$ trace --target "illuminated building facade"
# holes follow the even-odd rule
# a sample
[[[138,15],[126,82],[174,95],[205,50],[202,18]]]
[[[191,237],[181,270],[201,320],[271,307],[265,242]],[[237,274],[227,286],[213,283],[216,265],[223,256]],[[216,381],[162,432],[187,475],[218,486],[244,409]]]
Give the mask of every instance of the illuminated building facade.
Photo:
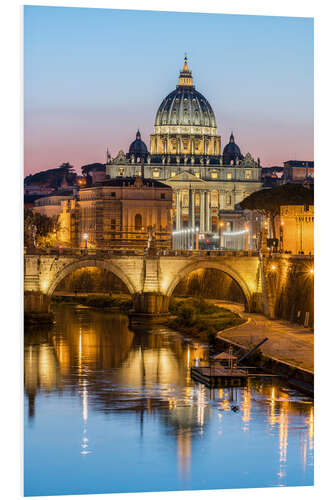
[[[280,207],[280,229],[283,251],[287,251],[296,254],[302,253],[314,255],[314,206],[292,205]]]
[[[171,218],[172,192],[170,187],[158,181],[137,176],[136,178],[119,178],[97,183],[90,187],[82,188],[78,193],[77,197],[62,203],[62,211],[59,216],[59,229],[60,241],[73,247],[80,247],[108,249],[138,249],[147,247],[148,237],[152,238],[153,244],[158,249],[166,249],[171,248]]]
[[[234,210],[235,205],[262,186],[260,160],[255,161],[249,152],[244,157],[232,133],[229,142],[222,151],[221,137],[218,133],[214,112],[207,99],[194,88],[192,75],[185,56],[184,66],[180,73],[177,87],[162,102],[157,111],[153,133],[150,137],[150,152],[142,139],[139,131],[127,154],[122,151],[113,159],[107,152],[106,172],[111,178],[128,177],[141,175],[141,162],[144,162],[143,177],[161,180],[173,188],[173,206],[172,215],[174,235],[174,248],[181,248],[178,234],[184,229],[197,229],[201,235],[218,232],[219,210]]]

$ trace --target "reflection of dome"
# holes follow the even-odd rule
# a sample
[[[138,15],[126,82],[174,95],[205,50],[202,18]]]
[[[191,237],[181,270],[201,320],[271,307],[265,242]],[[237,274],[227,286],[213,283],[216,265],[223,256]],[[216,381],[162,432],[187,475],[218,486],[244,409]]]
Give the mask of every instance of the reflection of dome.
[[[214,113],[209,103],[205,97],[197,91],[193,85],[192,73],[188,70],[187,59],[185,57],[184,69],[180,72],[179,83],[176,89],[165,98],[158,109],[155,121],[155,126],[170,125],[190,125],[210,127],[216,127],[216,122]]]
[[[243,160],[243,156],[241,153],[239,146],[235,143],[233,133],[231,133],[230,139],[228,144],[224,147],[223,154],[223,164],[226,165],[230,165],[231,163],[235,163],[238,160]]]
[[[135,141],[132,142],[129,148],[129,154],[130,156],[134,155],[135,159],[143,157],[145,158],[148,153],[147,147],[145,143],[141,140],[141,135],[139,129],[137,132]]]

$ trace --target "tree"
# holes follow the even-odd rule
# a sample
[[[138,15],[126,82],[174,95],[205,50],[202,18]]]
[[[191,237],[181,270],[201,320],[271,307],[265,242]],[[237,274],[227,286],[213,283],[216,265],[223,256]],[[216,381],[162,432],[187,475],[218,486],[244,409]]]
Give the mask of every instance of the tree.
[[[50,217],[41,214],[37,212],[34,212],[28,209],[24,209],[24,244],[27,245],[32,244],[32,233],[35,232],[36,240],[37,243],[42,244],[42,246],[50,246],[52,241],[56,239],[56,232],[58,229],[58,224],[57,217]]]
[[[283,205],[313,205],[314,201],[314,197],[313,190],[297,184],[286,184],[273,188],[260,190],[253,193],[244,199],[240,204],[242,209],[255,210],[269,219],[272,228],[273,238],[276,238],[275,218],[280,212],[280,207]]]
[[[49,187],[58,188],[64,177],[69,185],[73,185],[75,182],[77,174],[76,173],[73,166],[68,162],[62,164],[56,168],[38,172],[35,174],[27,176],[24,180],[25,186],[32,185],[41,185]]]

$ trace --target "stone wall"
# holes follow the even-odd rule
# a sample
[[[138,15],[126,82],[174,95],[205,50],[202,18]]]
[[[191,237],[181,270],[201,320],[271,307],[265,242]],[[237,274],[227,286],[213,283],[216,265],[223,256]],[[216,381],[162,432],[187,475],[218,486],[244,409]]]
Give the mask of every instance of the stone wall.
[[[264,257],[261,263],[262,267],[263,285],[263,297],[264,301],[263,308],[265,314],[271,318],[282,319],[303,324],[307,323],[307,326],[313,327],[314,321],[314,276],[313,269],[314,261],[312,256],[306,256],[273,255]]]

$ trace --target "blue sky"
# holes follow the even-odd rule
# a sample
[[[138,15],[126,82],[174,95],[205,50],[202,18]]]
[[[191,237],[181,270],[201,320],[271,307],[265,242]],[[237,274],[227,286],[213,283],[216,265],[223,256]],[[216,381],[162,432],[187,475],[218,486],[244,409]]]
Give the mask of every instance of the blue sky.
[[[103,161],[107,145],[114,156],[121,149],[127,150],[139,126],[148,147],[157,108],[165,96],[175,88],[185,52],[187,52],[196,87],[210,102],[214,110],[223,145],[227,142],[232,129],[243,153],[250,151],[255,158],[259,156],[263,165],[274,165],[290,159],[313,159],[313,19],[299,18],[117,10],[26,6],[24,18],[25,62],[25,169],[27,173],[54,167],[67,160],[77,167],[95,161]]]

